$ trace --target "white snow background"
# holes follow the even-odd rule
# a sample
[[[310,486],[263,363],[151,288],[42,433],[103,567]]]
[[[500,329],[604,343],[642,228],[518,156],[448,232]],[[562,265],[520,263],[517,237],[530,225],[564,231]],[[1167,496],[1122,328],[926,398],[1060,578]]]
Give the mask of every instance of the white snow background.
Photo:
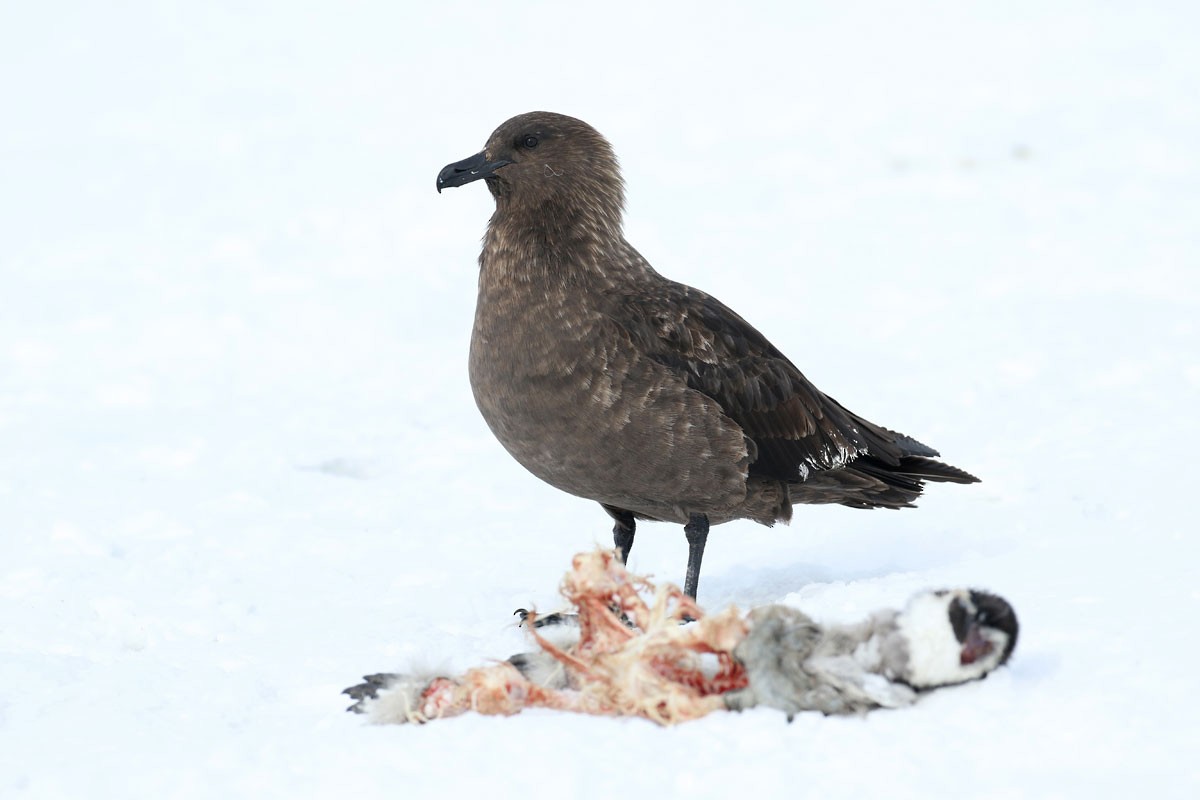
[[[1194,3],[603,3],[9,3],[0,15],[0,797],[415,797],[1195,797],[1200,792],[1196,484],[1200,366],[1200,12]],[[776,710],[716,715],[668,730],[643,721],[532,711],[507,719],[472,715],[422,726],[370,727],[338,693],[365,673],[425,663],[460,669],[524,649],[512,610],[557,608],[556,586],[573,553],[610,542],[610,521],[595,504],[559,493],[524,472],[493,439],[473,405],[465,368],[480,240],[493,203],[482,184],[435,194],[438,169],[475,152],[506,117],[541,108],[585,118],[614,143],[628,182],[627,236],[662,273],[712,292],[755,324],[821,388],[861,415],[924,440],[984,482],[930,488],[917,510],[894,512],[799,506],[791,528],[735,523],[713,529],[699,592],[705,607],[787,602],[825,620],[851,621],[925,587],[973,585],[1006,595],[1023,625],[1014,661],[984,681],[930,695],[910,709],[853,718],[798,717],[790,726]],[[687,552],[680,526],[642,524],[631,566],[660,580],[681,581]]]

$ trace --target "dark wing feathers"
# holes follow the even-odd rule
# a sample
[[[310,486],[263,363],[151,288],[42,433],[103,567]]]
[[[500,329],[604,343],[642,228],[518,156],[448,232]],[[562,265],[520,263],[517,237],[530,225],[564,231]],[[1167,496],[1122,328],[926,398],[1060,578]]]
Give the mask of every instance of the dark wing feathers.
[[[878,490],[891,496],[864,504],[905,505],[920,494],[922,480],[972,482],[977,479],[962,471],[931,459],[939,453],[920,442],[872,423],[856,415],[816,389],[791,362],[757,330],[718,300],[692,288],[665,280],[651,292],[617,297],[613,317],[651,358],[679,375],[691,388],[713,398],[757,446],[758,457],[750,466],[751,473],[791,483],[805,482],[811,474],[834,470],[844,472],[847,485],[864,478],[871,484],[882,480]]]

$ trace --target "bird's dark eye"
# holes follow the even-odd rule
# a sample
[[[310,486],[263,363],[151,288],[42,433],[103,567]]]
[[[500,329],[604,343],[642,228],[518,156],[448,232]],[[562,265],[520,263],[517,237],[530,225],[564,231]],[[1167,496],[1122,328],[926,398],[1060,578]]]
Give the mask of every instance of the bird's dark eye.
[[[526,135],[522,140],[522,144],[525,148],[530,149],[536,148],[539,142],[538,136],[533,135]]]
[[[981,609],[976,612],[975,616],[975,620],[981,624],[985,624],[989,621],[990,617],[989,613],[985,610]]]

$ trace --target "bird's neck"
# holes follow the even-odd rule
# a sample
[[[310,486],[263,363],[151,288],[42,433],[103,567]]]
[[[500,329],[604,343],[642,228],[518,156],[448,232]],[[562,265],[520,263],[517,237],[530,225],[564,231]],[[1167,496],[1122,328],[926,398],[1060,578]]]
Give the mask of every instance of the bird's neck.
[[[498,202],[496,211],[489,223],[480,260],[482,281],[497,284],[536,284],[547,288],[553,286],[599,288],[630,272],[642,273],[650,268],[622,236],[620,209],[602,209],[586,204],[572,206],[556,203],[516,205]]]

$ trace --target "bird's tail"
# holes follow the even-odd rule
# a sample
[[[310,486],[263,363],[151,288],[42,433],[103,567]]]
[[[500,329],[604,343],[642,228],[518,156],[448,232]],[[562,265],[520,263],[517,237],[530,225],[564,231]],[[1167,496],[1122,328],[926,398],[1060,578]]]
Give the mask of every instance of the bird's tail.
[[[980,482],[979,478],[963,470],[932,458],[920,456],[906,456],[900,459],[899,466],[887,468],[890,473],[918,480],[967,484]]]

